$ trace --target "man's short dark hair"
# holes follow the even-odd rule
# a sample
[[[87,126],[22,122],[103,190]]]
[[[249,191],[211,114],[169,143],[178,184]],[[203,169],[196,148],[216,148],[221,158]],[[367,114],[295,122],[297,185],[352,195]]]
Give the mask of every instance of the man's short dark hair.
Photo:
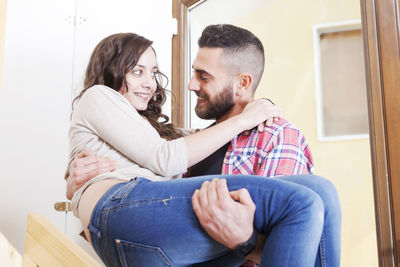
[[[208,25],[203,31],[201,36],[198,41],[199,48],[209,47],[207,48],[222,48],[224,57],[226,60],[226,66],[232,73],[234,75],[240,74],[242,72],[247,72],[253,76],[252,90],[255,91],[261,79],[263,73],[265,60],[264,55],[264,49],[260,40],[251,32],[245,29],[228,24],[219,24],[215,25]]]

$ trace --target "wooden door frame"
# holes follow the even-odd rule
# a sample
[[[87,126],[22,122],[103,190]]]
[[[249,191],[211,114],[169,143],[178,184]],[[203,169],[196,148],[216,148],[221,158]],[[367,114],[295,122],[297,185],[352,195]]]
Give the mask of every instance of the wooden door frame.
[[[400,13],[399,0],[360,0],[361,6],[361,16],[362,20],[367,88],[369,118],[371,155],[374,191],[379,264],[380,267],[400,267],[400,201],[395,202],[393,196],[398,198],[400,194],[400,143],[399,139],[400,133]],[[172,103],[172,122],[179,127],[185,127],[184,114],[185,93],[187,85],[184,80],[186,55],[184,49],[187,36],[187,11],[201,0],[172,0],[173,16],[178,22],[178,30],[172,41],[172,89],[174,96]]]
[[[379,263],[381,267],[394,266],[400,266],[400,201],[393,201],[400,195],[400,142],[399,138],[400,134],[400,116],[400,91],[400,59],[399,0],[360,0],[363,29],[368,102],[371,152],[375,205]]]
[[[185,101],[187,93],[187,85],[185,79],[185,63],[188,59],[188,55],[185,51],[185,46],[187,38],[188,38],[187,17],[188,10],[202,0],[172,0],[172,16],[177,19],[178,28],[177,30],[177,34],[173,36],[172,43],[172,92],[173,94],[171,115],[174,126],[183,128],[188,126],[188,122],[186,121],[184,116],[186,108]]]

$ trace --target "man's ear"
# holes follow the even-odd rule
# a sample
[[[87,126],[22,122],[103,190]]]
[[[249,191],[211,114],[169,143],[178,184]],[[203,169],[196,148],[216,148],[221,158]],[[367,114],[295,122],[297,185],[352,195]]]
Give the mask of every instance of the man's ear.
[[[242,96],[252,92],[250,92],[252,83],[252,77],[250,74],[246,73],[243,73],[238,76],[238,81],[236,95],[238,96]]]

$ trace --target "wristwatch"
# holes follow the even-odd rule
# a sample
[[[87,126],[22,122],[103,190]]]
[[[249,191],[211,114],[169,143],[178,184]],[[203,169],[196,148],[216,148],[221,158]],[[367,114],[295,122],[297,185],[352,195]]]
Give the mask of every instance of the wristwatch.
[[[233,250],[238,256],[245,257],[248,255],[255,249],[257,241],[258,236],[258,232],[254,229],[252,234],[248,240],[240,244],[239,245],[235,250]]]

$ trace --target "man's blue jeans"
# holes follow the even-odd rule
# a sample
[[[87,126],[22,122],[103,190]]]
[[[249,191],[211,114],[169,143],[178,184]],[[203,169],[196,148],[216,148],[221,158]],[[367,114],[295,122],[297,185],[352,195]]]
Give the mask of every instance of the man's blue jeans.
[[[245,261],[232,253],[229,249],[212,239],[202,228],[193,212],[191,200],[194,190],[199,188],[204,181],[216,177],[227,179],[229,190],[235,190],[246,187],[256,205],[256,211],[254,219],[254,226],[257,231],[267,236],[260,266],[314,266],[324,222],[324,205],[318,193],[297,182],[308,180],[330,184],[326,179],[310,175],[287,177],[276,179],[268,179],[252,176],[222,176],[214,175],[209,176],[160,182],[152,182],[144,178],[136,178],[127,183],[117,184],[102,197],[94,209],[89,227],[94,248],[107,266],[187,266],[210,262],[220,262],[219,266],[236,266]],[[330,254],[331,247],[325,246],[326,255]]]

